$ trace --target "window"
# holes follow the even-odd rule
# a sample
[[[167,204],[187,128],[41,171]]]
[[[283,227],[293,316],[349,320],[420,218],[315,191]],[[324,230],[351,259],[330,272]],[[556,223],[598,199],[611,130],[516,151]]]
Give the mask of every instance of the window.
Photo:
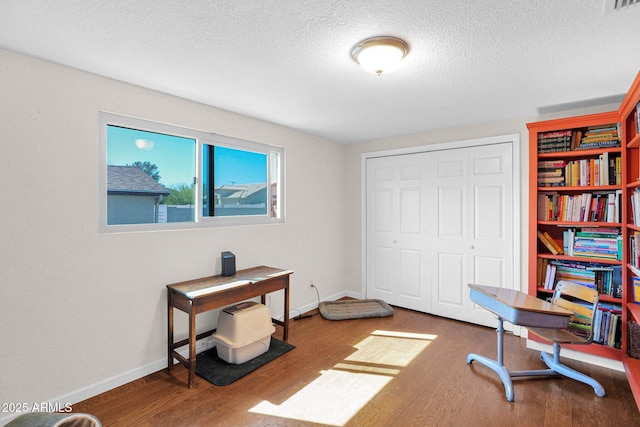
[[[99,218],[101,231],[134,231],[283,222],[283,148],[276,147],[168,125],[100,112],[100,183]]]
[[[279,218],[278,189],[278,176],[279,152],[257,152],[216,145],[204,144],[202,157],[203,169],[202,196],[203,216],[242,216],[267,215],[272,218]]]

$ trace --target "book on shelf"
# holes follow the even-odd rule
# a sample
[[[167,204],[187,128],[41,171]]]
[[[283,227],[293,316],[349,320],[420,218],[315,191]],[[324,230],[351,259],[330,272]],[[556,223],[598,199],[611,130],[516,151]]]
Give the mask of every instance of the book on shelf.
[[[563,233],[563,249],[566,255],[573,256],[573,250],[575,243],[575,229],[571,228],[570,229],[564,230]]]
[[[556,269],[554,281],[554,284],[560,281],[569,281],[591,289],[596,289],[596,271],[588,269],[583,265],[577,263],[555,262]],[[554,289],[553,284],[551,289]]]
[[[542,287],[545,289],[549,290],[553,290],[555,285],[556,265],[552,264],[548,264],[545,273],[545,277],[544,282]]]
[[[538,163],[538,171],[537,178],[539,187],[552,186],[564,186],[566,181],[565,176],[564,177],[566,162],[564,161],[543,161]]]
[[[615,348],[621,348],[622,314],[621,306],[616,304],[611,304],[599,303],[594,318],[593,325],[592,325],[594,334],[593,341],[600,344]]]
[[[633,218],[633,224],[640,227],[640,188],[635,188],[633,192],[630,197],[632,214]]]
[[[585,128],[561,130],[549,132],[542,132],[538,134],[538,139],[537,143],[538,149],[538,153],[545,153],[602,148],[615,147],[620,147],[620,127],[618,123],[614,124],[591,126]]]
[[[579,194],[539,193],[537,208],[538,220],[545,221],[578,222],[602,222],[617,223],[621,222],[621,204],[622,190],[617,190],[613,192],[590,192]]]
[[[544,233],[538,230],[537,234],[538,238],[551,253],[555,255],[561,254],[562,248],[560,248],[554,240],[548,233]],[[560,251],[557,251],[559,247]]]
[[[621,245],[621,235],[609,236],[600,236],[586,235],[582,232],[577,232],[573,240],[574,245],[571,251],[574,256],[589,258],[598,258],[616,260],[621,260],[621,255],[619,249]]]
[[[629,264],[636,269],[640,269],[640,232],[635,231],[630,234],[629,239]]]
[[[577,231],[573,227],[563,231],[563,249],[566,254],[572,256],[618,260],[622,260],[622,237],[618,228],[598,227],[591,228],[585,227]]]
[[[541,287],[548,290],[554,290],[557,283],[563,280],[569,281],[591,289],[595,289],[601,294],[607,295],[616,298],[622,298],[622,265],[617,265],[603,264],[595,262],[590,262],[559,260],[550,260],[541,272],[538,281]]]
[[[586,129],[576,149],[589,149],[611,147],[618,147],[621,145],[619,135],[620,135],[619,128],[619,124],[615,124],[591,126]]]
[[[565,160],[561,160],[557,159],[559,160],[546,160],[538,161],[538,169],[549,169],[562,168],[566,165],[566,161]]]
[[[622,267],[619,265],[591,265],[586,268],[594,272],[595,276],[595,288],[600,294],[604,294],[616,298],[622,298]]]
[[[632,279],[632,292],[633,292],[631,301],[637,304],[640,304],[640,277],[636,276],[632,276],[631,281]],[[639,273],[637,271],[633,271],[633,268],[632,270],[635,274]]]
[[[537,263],[536,286],[539,288],[544,287],[547,271],[549,264],[549,260],[545,258],[537,258]]]
[[[547,241],[553,246],[557,253],[561,255],[565,253],[563,249],[549,233],[545,231],[542,234]]]
[[[572,144],[572,130],[561,130],[563,131],[558,131],[539,133],[538,136],[538,153],[570,151]]]
[[[621,159],[619,154],[604,153],[599,154],[597,158],[581,159],[569,161],[565,166],[565,170],[566,186],[594,186],[621,185],[622,181],[621,170]],[[540,174],[538,179],[540,182]]]

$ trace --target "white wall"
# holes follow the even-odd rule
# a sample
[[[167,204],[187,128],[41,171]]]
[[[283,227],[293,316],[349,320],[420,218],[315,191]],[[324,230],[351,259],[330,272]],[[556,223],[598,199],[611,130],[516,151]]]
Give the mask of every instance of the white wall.
[[[0,49],[0,336],[2,357],[0,364],[0,402],[38,403],[80,397],[96,390],[95,384],[112,386],[122,379],[163,365],[166,358],[166,284],[220,273],[220,251],[229,250],[236,254],[238,269],[264,264],[292,270],[291,308],[314,304],[317,296],[307,283],[313,279],[323,298],[344,295],[343,235],[344,231],[342,192],[344,177],[343,145],[297,131]],[[98,234],[97,192],[98,184],[98,111],[107,111],[285,147],[286,165],[286,224],[276,225],[120,234]],[[198,330],[213,327],[217,312],[198,315]],[[186,315],[177,312],[177,338],[186,337]],[[273,315],[282,315],[283,302],[280,295],[270,299]]]

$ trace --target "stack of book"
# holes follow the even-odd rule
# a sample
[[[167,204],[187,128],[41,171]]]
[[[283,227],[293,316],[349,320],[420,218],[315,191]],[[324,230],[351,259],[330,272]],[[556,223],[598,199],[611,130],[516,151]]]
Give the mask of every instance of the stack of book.
[[[538,162],[538,171],[537,178],[539,187],[560,186],[566,185],[565,172],[566,166],[567,164],[565,160],[547,160]]]
[[[538,153],[569,151],[572,146],[572,130],[562,130],[564,131],[559,131],[540,133],[538,135]]]
[[[616,147],[620,146],[619,132],[617,124],[612,124],[608,125],[592,126],[587,128],[580,140],[579,144],[575,149],[590,149],[608,147]]]
[[[554,289],[557,282],[562,281],[569,281],[592,289],[596,289],[596,271],[589,269],[587,269],[585,265],[577,263],[561,262],[553,262],[556,266],[556,271],[554,280],[551,283],[549,289]]]
[[[583,227],[582,231],[575,232],[573,239],[568,235],[568,239],[573,241],[573,246],[571,250],[572,255],[581,257],[620,260],[622,253],[622,238],[616,229],[606,229],[594,228],[584,229]],[[571,235],[571,229],[567,233]],[[570,245],[571,241],[566,243]]]

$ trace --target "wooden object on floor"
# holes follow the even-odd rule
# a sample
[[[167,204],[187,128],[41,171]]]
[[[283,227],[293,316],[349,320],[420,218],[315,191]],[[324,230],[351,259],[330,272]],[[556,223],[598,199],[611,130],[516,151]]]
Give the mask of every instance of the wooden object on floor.
[[[568,379],[553,381],[513,381],[518,400],[516,405],[504,400],[502,382],[484,366],[466,365],[465,357],[471,350],[490,355],[495,350],[496,330],[395,307],[394,316],[382,318],[336,321],[328,321],[318,315],[291,323],[290,341],[296,348],[229,386],[217,388],[198,376],[192,389],[183,386],[188,373],[185,369],[163,370],[74,405],[73,411],[93,413],[107,426],[261,426],[304,426],[321,425],[312,418],[305,420],[271,416],[249,411],[264,401],[283,406],[327,371],[355,372],[366,376],[365,369],[378,369],[376,376],[384,375],[390,381],[345,422],[345,427],[368,426],[451,426],[468,425],[471,419],[474,426],[508,427],[569,426],[631,426],[640,424],[640,417],[624,373],[571,360],[567,364],[600,379],[608,394],[604,399],[596,398],[590,388]],[[363,352],[358,350],[369,342],[385,344],[400,342],[400,351],[417,339],[390,338],[390,332],[398,334],[422,334],[430,337],[425,348],[411,359],[391,358],[391,350],[379,353],[389,359],[376,362],[357,362]],[[506,333],[504,337],[506,363],[515,369],[544,367],[537,352],[526,348],[526,340]],[[310,403],[319,403],[319,394]],[[375,331],[388,336],[373,335]]]
[[[168,369],[172,370],[174,358],[181,362],[188,370],[187,387],[193,387],[195,375],[196,353],[196,341],[212,334],[214,330],[206,331],[196,336],[196,315],[211,310],[255,297],[260,296],[264,305],[266,293],[284,290],[284,320],[272,319],[274,323],[283,326],[283,340],[287,342],[289,326],[289,277],[292,271],[263,266],[238,271],[234,276],[224,277],[220,275],[203,278],[167,285],[168,329]],[[174,343],[174,323],[173,312],[174,308],[189,314],[189,338]],[[188,358],[184,357],[175,350],[188,344],[189,348]]]

